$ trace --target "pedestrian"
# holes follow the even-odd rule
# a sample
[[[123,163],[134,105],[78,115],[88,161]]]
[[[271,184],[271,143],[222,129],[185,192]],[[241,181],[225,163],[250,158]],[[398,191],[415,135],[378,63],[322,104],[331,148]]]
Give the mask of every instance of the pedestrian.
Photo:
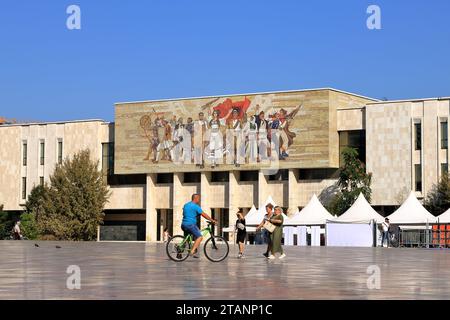
[[[283,251],[282,245],[281,244],[283,232],[283,214],[282,216],[283,211],[281,207],[277,206],[276,206],[274,210],[274,215],[267,221],[274,225],[275,225],[275,229],[273,231],[271,235],[271,244],[272,242],[271,250],[271,254],[268,259],[275,259],[275,255],[276,253],[280,253],[279,259],[282,259],[286,257],[286,256]]]
[[[384,244],[386,239],[386,247],[389,247],[390,241],[389,237],[389,233],[390,223],[388,218],[385,218],[385,220],[382,224],[382,231],[383,229],[382,238],[382,242],[381,244],[384,248],[385,246]]]
[[[163,240],[164,242],[168,242],[170,240],[171,236],[167,227],[164,229],[163,236]]]
[[[273,205],[269,203],[269,204],[266,205],[265,210],[266,208],[266,213],[262,222],[258,225],[256,230],[259,231],[262,229],[262,236],[264,240],[265,243],[267,243],[267,249],[265,253],[263,255],[267,258],[268,258],[271,250],[271,236],[269,231],[264,228],[263,230],[264,223],[272,217],[273,213]]]
[[[20,226],[21,222],[19,221],[17,221],[13,229],[13,236],[14,240],[21,240],[23,239],[23,235],[22,237]]]
[[[239,247],[239,251],[238,258],[243,258],[244,256],[244,250],[247,232],[246,231],[246,224],[245,219],[243,215],[242,209],[240,209],[237,213],[236,228],[237,232],[236,243],[237,243]]]

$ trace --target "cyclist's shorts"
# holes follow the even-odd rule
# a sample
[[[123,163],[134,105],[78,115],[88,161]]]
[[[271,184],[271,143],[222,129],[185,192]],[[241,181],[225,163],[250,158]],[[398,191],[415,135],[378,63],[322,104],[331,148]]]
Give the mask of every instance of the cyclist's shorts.
[[[182,225],[181,228],[185,233],[189,233],[193,235],[195,239],[196,239],[202,236],[201,232],[197,225],[196,224],[193,224],[189,225]]]

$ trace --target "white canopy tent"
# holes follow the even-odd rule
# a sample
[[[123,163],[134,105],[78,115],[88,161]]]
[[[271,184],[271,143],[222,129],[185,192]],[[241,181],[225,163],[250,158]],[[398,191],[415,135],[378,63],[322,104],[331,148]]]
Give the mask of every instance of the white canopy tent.
[[[298,211],[283,224],[286,226],[290,226],[313,225],[323,225],[327,223],[325,221],[335,219],[324,207],[321,203],[315,193],[307,205],[300,211]]]
[[[375,211],[367,201],[363,194],[361,192],[357,199],[351,207],[334,221],[341,222],[355,223],[358,222],[366,222],[370,221],[375,220],[377,224],[381,224],[385,218]]]
[[[437,217],[437,218],[440,224],[441,223],[446,224],[450,223],[450,209],[449,209],[443,213]]]
[[[415,195],[413,191],[412,191],[406,200],[395,212],[388,216],[390,223],[395,224],[419,224],[436,223],[436,217],[426,210],[418,200]]]
[[[259,209],[257,209],[253,206],[252,208],[246,216],[245,218],[246,220],[246,225],[249,226],[256,226],[260,224],[263,220],[266,213],[266,211],[265,206],[270,203],[271,204],[275,207],[277,205],[271,196],[269,196],[264,203]],[[288,221],[288,218],[284,213],[283,215],[284,221]]]

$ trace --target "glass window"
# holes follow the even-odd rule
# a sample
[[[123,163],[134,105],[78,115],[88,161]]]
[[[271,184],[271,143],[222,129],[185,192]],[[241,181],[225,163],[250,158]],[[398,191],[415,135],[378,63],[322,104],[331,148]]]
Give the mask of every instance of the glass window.
[[[255,171],[251,170],[253,171],[240,171],[240,181],[258,181],[258,171]]]
[[[414,165],[415,171],[415,191],[421,192],[422,190],[422,171],[421,164],[416,164]]]
[[[58,142],[58,164],[62,164],[63,154],[63,143],[61,139],[59,139]]]
[[[446,163],[442,163],[441,166],[441,175],[448,175],[448,164]]]
[[[300,169],[299,172],[299,179],[302,180],[318,180],[333,179],[337,178],[339,174],[339,170],[337,169],[329,168],[326,168],[322,169]]]
[[[414,140],[415,150],[421,150],[421,123],[415,123],[414,126]]]
[[[102,170],[104,175],[106,176],[110,176],[114,174],[114,143],[102,143]]]
[[[201,177],[200,172],[187,172],[185,173],[184,174],[184,183],[200,183],[201,179]]]
[[[358,153],[358,158],[361,162],[365,163],[366,159],[366,147],[365,130],[354,130],[350,131],[339,131],[339,156],[340,166],[343,166],[342,152],[345,148],[350,147],[356,149]]]
[[[172,183],[173,183],[173,174],[171,173],[158,173],[157,176],[157,184]]]
[[[27,166],[27,142],[25,142],[27,141],[23,142],[23,166]]]
[[[211,175],[211,182],[228,182],[229,180],[229,172],[227,171],[219,171],[215,172],[212,172]]]
[[[27,191],[27,181],[26,177],[22,177],[22,199],[24,200],[26,199]]]
[[[440,123],[441,137],[441,149],[448,149],[448,122],[446,121],[444,121]]]
[[[45,142],[41,141],[40,144],[40,165],[44,165],[45,161]]]
[[[285,169],[281,169],[275,174],[267,176],[269,177],[269,181],[285,181],[289,179],[289,170]]]

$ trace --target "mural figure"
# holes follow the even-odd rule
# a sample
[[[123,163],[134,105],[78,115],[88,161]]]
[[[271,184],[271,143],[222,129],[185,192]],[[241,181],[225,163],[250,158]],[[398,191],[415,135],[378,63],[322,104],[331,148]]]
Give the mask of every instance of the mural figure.
[[[225,155],[226,163],[238,167],[244,164],[253,164],[277,160],[284,160],[289,157],[289,147],[293,144],[296,134],[289,129],[291,123],[302,107],[302,104],[292,109],[285,107],[277,109],[270,106],[265,106],[265,110],[271,110],[267,116],[258,103],[253,108],[251,115],[248,111],[251,106],[251,102],[246,96],[243,100],[237,101],[227,98],[222,103],[216,103],[220,98],[214,99],[202,106],[195,120],[187,114],[173,114],[153,111],[150,115],[145,115],[140,118],[140,127],[149,145],[147,153],[143,160],[151,160],[154,164],[163,161],[179,164],[189,164],[193,163],[200,168],[204,168],[205,163],[209,163],[213,169],[223,162]],[[186,124],[183,119],[187,119]]]

